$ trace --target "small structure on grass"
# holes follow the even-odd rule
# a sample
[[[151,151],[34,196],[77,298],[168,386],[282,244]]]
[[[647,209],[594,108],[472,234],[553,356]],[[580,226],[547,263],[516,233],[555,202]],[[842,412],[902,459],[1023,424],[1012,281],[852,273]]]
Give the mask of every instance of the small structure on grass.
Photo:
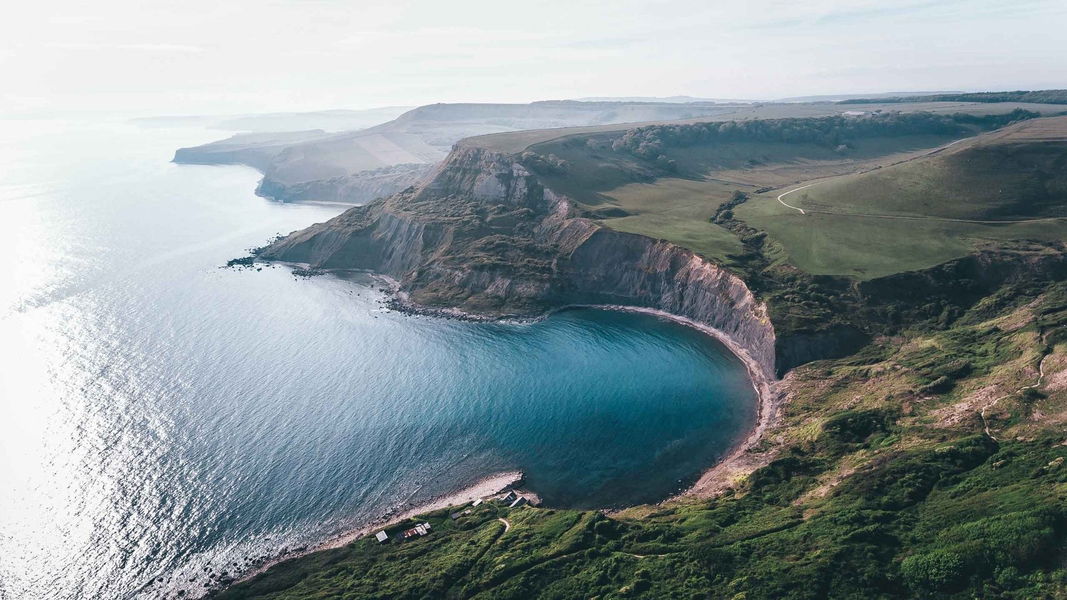
[[[427,535],[431,530],[431,525],[427,522],[425,523],[419,524],[412,528],[404,531],[402,534],[402,538],[406,540]]]
[[[384,543],[388,541],[389,537],[387,533],[383,530],[375,534],[376,540],[380,543]]]

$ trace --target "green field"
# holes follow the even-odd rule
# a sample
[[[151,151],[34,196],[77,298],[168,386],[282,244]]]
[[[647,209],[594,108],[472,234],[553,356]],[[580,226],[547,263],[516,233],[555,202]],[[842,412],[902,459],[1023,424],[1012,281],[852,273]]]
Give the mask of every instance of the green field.
[[[927,220],[898,220],[827,214],[800,214],[778,204],[774,194],[760,195],[734,211],[738,217],[755,227],[766,231],[784,247],[792,264],[813,275],[841,275],[862,279],[870,279],[900,272],[927,268],[968,254],[983,245],[1015,240],[1059,240],[1067,238],[1067,222],[1039,222],[1027,224],[988,225]]]
[[[598,133],[590,136],[564,137],[534,145],[529,148],[539,156],[551,156],[566,164],[563,172],[545,171],[539,173],[551,188],[576,200],[596,219],[607,212],[612,218],[601,218],[601,223],[616,230],[669,240],[721,263],[730,264],[733,256],[742,251],[741,242],[734,233],[710,221],[717,208],[738,190],[751,193],[760,188],[785,185],[812,177],[826,177],[907,159],[958,138],[948,135],[916,135],[858,140],[848,152],[843,154],[815,144],[762,143],[741,142],[705,147],[669,149],[664,153],[677,163],[677,173],[666,174],[631,156],[610,151],[611,134]]]
[[[962,139],[959,133],[916,134],[850,139],[845,150],[815,143],[735,141],[662,148],[659,163],[611,148],[620,133],[602,131],[559,137],[530,146],[526,163],[554,190],[568,195],[607,227],[675,242],[722,264],[737,266],[738,255],[744,252],[738,232],[711,222],[719,206],[739,190],[749,195],[749,200],[732,211],[737,220],[768,234],[773,262],[786,261],[811,274],[845,276],[863,280],[930,267],[988,246],[1020,240],[1053,241],[1067,238],[1067,203],[1067,116],[1026,121],[1003,130]],[[806,215],[777,202],[778,194],[809,183],[811,187],[786,196],[787,203],[805,209]],[[1019,223],[977,222],[1033,220]],[[660,168],[668,160],[671,169]]]
[[[1067,134],[1067,117],[1033,121],[1006,132],[996,132],[927,157],[864,173],[813,181],[813,186],[787,195],[782,200],[806,211],[806,215],[780,204],[776,198],[789,187],[760,194],[735,210],[737,217],[766,232],[783,245],[795,265],[813,274],[845,275],[865,279],[929,267],[965,255],[978,247],[1016,240],[1053,241],[1067,239],[1067,219],[1055,218],[1067,216],[1067,145],[1058,137]]]
[[[1003,221],[1067,216],[1067,143],[1043,142],[1039,143],[999,143],[981,144],[872,172],[829,180],[788,196],[789,203],[809,211],[825,211],[837,214],[866,214],[929,217],[952,219]]]
[[[710,221],[719,205],[729,198],[736,186],[714,181],[698,181],[674,178],[663,178],[652,184],[638,183],[627,184],[604,193],[613,205],[627,212],[629,216],[608,219],[601,221],[613,229],[669,240],[707,257],[723,262],[729,262],[729,256],[743,251],[742,244],[736,235]]]

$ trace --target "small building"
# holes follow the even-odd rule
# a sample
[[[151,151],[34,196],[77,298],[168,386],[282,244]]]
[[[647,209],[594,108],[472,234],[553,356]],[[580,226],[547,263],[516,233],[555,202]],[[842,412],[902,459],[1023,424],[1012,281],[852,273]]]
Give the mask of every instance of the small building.
[[[518,496],[509,506],[509,508],[514,508],[522,506],[528,503],[526,497]]]
[[[389,538],[387,533],[383,530],[375,534],[376,540],[380,543],[385,543]]]
[[[412,528],[404,531],[402,534],[404,540],[410,539],[427,535],[431,531],[431,526],[428,522],[426,523],[419,524]]]
[[[476,507],[483,503],[483,499],[481,498],[479,498],[472,503],[472,507]]]
[[[513,502],[517,497],[515,493],[510,490],[506,495],[501,498],[501,502],[505,504],[509,504]]]

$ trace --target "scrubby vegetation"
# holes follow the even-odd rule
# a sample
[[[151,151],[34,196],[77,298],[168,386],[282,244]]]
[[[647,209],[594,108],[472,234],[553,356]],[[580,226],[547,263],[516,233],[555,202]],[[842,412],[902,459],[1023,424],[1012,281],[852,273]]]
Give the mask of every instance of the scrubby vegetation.
[[[838,102],[840,104],[873,104],[896,103],[929,102],[977,102],[990,103],[1013,102],[1056,104],[1067,104],[1067,90],[1059,90],[1016,91],[998,92],[986,92],[943,94],[889,98],[853,99]]]

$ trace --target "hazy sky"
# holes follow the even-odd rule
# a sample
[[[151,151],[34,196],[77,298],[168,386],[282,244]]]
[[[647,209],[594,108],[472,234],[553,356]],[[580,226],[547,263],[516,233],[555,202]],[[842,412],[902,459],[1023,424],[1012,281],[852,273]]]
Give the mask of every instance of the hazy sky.
[[[588,1],[442,0],[433,1],[223,0],[54,2],[39,0],[8,4],[0,21],[0,115],[23,114],[45,110],[181,114],[350,108],[462,101],[522,101],[589,96],[684,95],[724,98],[764,98],[863,91],[1067,88],[1067,0],[908,0]]]

